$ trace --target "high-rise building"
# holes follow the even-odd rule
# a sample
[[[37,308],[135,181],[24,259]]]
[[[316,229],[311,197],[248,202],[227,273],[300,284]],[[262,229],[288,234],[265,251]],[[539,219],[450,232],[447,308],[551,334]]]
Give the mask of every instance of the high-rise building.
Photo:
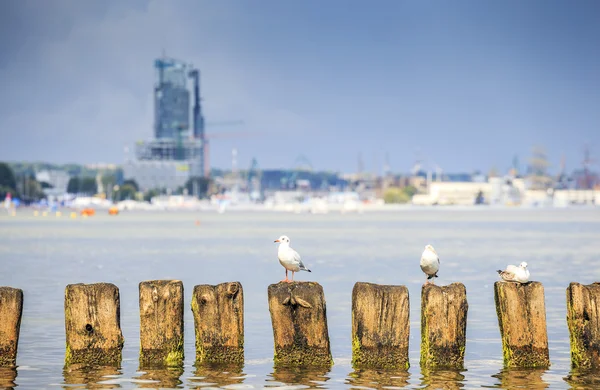
[[[187,132],[189,128],[190,108],[190,94],[187,88],[187,81],[189,66],[183,62],[168,58],[163,58],[155,60],[156,82],[154,93],[155,103],[155,139],[177,139],[183,132]]]
[[[156,80],[154,88],[154,139],[143,141],[138,141],[135,146],[135,159],[127,158],[124,165],[124,174],[127,179],[135,179],[142,191],[153,189],[167,189],[173,191],[182,186],[192,177],[204,176],[204,119],[201,113],[199,90],[199,72],[190,65],[183,62],[163,56],[155,61]],[[194,78],[194,103],[193,130],[190,125],[190,92],[187,87],[187,78]]]

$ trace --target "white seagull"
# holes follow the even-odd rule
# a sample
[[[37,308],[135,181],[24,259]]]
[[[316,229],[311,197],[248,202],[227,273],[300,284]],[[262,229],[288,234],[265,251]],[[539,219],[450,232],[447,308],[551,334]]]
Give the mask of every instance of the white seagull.
[[[497,270],[501,278],[506,281],[512,281],[522,283],[527,283],[531,274],[527,268],[527,262],[523,262],[518,266],[512,265],[508,265],[505,270]]]
[[[280,282],[294,282],[293,281],[294,273],[302,270],[306,271],[311,272],[308,268],[305,267],[301,260],[301,256],[295,250],[290,247],[290,240],[287,236],[283,235],[278,239],[273,242],[279,242],[278,254],[278,258],[280,263],[286,270],[286,278]],[[288,271],[292,271],[292,280],[290,281],[288,278]]]
[[[435,250],[431,245],[427,245],[422,255],[420,262],[420,266],[423,272],[428,276],[425,284],[429,283],[429,280],[435,277],[438,277],[437,274],[440,264],[439,257]],[[430,282],[433,284],[433,281]]]

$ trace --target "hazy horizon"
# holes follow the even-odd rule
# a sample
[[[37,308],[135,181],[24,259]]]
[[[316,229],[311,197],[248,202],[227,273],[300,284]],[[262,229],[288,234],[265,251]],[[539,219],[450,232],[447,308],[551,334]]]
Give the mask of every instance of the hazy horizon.
[[[600,2],[520,1],[484,2],[383,1],[373,2],[347,1],[261,2],[259,8],[248,2],[171,1],[85,2],[58,0],[44,2],[29,0],[0,3],[0,137],[0,160],[90,164],[101,162],[123,164],[125,145],[132,151],[135,141],[153,137],[153,61],[163,53],[194,64],[201,70],[203,106],[208,134],[248,132],[264,134],[241,138],[217,138],[211,141],[211,166],[230,169],[232,148],[238,149],[238,168],[247,169],[255,156],[261,169],[292,169],[298,156],[304,155],[316,170],[355,172],[360,152],[365,171],[381,173],[387,152],[392,172],[408,172],[418,157],[426,162],[424,168],[438,166],[445,172],[507,171],[515,154],[524,168],[534,145],[545,146],[554,173],[564,153],[568,172],[581,167],[585,143],[600,157]],[[221,126],[209,124],[243,120],[243,125]]]

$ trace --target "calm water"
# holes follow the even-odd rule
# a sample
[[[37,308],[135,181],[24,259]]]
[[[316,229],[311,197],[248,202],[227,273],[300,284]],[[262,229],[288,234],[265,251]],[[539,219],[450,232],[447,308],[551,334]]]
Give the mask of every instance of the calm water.
[[[419,209],[386,213],[307,215],[261,213],[124,213],[114,218],[102,213],[90,218],[33,217],[31,211],[21,211],[17,217],[0,216],[0,284],[24,289],[25,298],[17,370],[0,369],[0,387],[41,388],[199,388],[222,387],[233,389],[270,387],[307,388],[560,388],[600,386],[599,377],[570,371],[569,343],[566,323],[565,290],[571,280],[587,284],[600,280],[600,209],[525,210],[453,209]],[[299,273],[296,279],[317,281],[324,287],[334,366],[329,370],[285,370],[272,368],[273,339],[267,300],[267,286],[284,278],[284,270],[277,261],[275,238],[286,233],[312,273]],[[351,290],[356,281],[406,285],[411,293],[410,368],[407,372],[354,371],[351,366]],[[497,279],[496,269],[527,260],[533,279],[545,283],[551,366],[549,370],[503,370],[501,345],[493,297],[493,284]],[[65,344],[63,303],[66,284],[91,282],[114,282],[121,290],[121,325],[125,339],[122,368],[63,372]],[[466,285],[469,306],[465,371],[424,372],[419,368],[420,316],[420,289],[424,279],[417,262],[426,243],[431,243],[441,256],[441,269],[436,284],[445,285],[458,280]],[[194,335],[190,299],[194,284],[241,281],[245,297],[245,366],[240,370],[194,368]],[[182,279],[185,290],[185,365],[182,370],[138,372],[139,330],[138,282],[153,279]]]

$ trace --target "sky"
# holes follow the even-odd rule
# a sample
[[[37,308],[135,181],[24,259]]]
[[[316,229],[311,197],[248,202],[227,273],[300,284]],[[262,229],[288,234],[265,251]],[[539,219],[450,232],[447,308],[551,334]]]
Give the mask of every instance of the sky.
[[[211,143],[211,166],[230,169],[232,148],[238,149],[238,168],[248,168],[254,156],[262,169],[293,168],[307,160],[315,170],[355,172],[361,157],[365,171],[380,173],[387,157],[392,172],[409,172],[417,159],[427,168],[440,167],[444,172],[507,171],[516,154],[523,169],[535,145],[544,146],[554,172],[564,155],[567,170],[580,168],[586,143],[600,162],[600,2],[540,0],[523,1],[335,0],[276,1],[134,0],[81,1],[75,0],[0,0],[0,160],[91,163],[124,163],[125,147],[153,136],[154,59],[163,54],[189,62],[200,69],[203,110]]]

